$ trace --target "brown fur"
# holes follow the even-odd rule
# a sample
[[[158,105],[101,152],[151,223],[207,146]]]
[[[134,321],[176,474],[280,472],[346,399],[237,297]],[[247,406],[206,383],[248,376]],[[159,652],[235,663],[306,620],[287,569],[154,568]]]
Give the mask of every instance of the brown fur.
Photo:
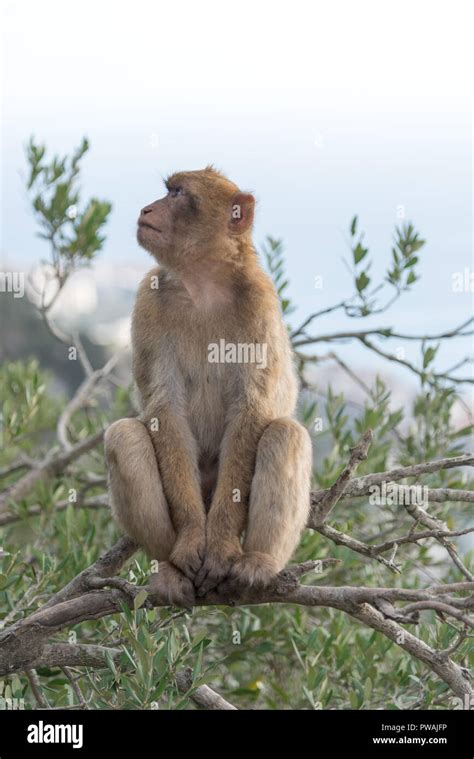
[[[246,584],[266,584],[284,567],[295,548],[308,517],[311,462],[311,445],[307,431],[293,419],[297,389],[288,337],[273,284],[260,267],[252,243],[253,199],[210,166],[201,171],[178,173],[168,179],[169,195],[141,210],[137,240],[161,263],[141,283],[133,316],[133,368],[142,406],[141,419],[117,421],[106,433],[106,449],[114,514],[122,528],[145,548],[151,557],[169,562],[188,578],[185,592],[176,578],[174,598],[189,603],[190,582],[201,596],[227,579]],[[253,363],[209,363],[209,344],[218,344],[221,339],[233,344],[266,344],[266,368]],[[159,289],[152,288],[153,276],[159,276]]]

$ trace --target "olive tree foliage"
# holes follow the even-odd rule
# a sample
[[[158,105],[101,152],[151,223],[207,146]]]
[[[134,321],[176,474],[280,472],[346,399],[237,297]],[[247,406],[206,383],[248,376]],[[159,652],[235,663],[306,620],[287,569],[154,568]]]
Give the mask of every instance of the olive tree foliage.
[[[67,332],[50,314],[65,285],[80,267],[91,266],[105,243],[104,229],[112,206],[106,200],[81,200],[81,162],[90,147],[85,139],[70,157],[51,156],[32,138],[27,147],[27,191],[48,256],[41,262],[43,278],[31,278],[29,293],[45,329],[64,349],[64,362],[73,354],[82,366],[83,380],[71,398],[58,397],[53,378],[33,356],[1,365],[0,380],[3,395],[0,516],[0,704],[23,703],[26,708],[121,709],[253,708],[328,709],[473,708],[473,693],[467,668],[473,633],[474,584],[472,543],[473,455],[466,450],[473,423],[464,396],[471,383],[462,340],[472,334],[472,319],[438,334],[402,334],[396,328],[396,307],[406,292],[417,286],[425,242],[411,222],[396,227],[383,278],[378,282],[372,271],[373,258],[357,217],[348,225],[348,265],[354,289],[332,307],[312,313],[296,326],[282,243],[268,236],[260,255],[275,283],[295,352],[302,386],[300,417],[313,436],[315,455],[310,519],[293,564],[267,589],[230,597],[209,596],[193,609],[170,609],[148,589],[150,562],[129,539],[120,537],[110,516],[102,444],[103,431],[114,419],[135,414],[129,390],[116,376],[117,363],[128,359],[114,354],[101,366],[93,367],[80,334]],[[345,361],[341,344],[357,342],[366,363],[372,355],[413,375],[419,388],[410,407],[396,407],[388,383],[376,374],[369,384]],[[365,398],[356,404],[332,387],[318,385],[318,366],[333,365]],[[438,348],[446,340],[459,340],[460,359],[454,368],[439,367]],[[346,316],[348,328],[332,333],[321,328],[337,310]],[[406,342],[419,347],[419,360],[410,361],[390,346]],[[377,328],[364,328],[364,319],[377,316],[382,320]]]

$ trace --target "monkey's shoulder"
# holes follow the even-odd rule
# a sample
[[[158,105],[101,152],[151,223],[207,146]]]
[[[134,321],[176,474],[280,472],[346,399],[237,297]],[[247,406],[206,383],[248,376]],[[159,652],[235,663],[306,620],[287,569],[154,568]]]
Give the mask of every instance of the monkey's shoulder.
[[[159,313],[163,306],[164,295],[167,288],[167,274],[161,267],[156,266],[145,275],[140,284],[137,293],[132,319],[132,325],[137,329],[145,328],[147,324],[155,322]]]
[[[159,291],[165,277],[165,272],[160,266],[156,266],[149,270],[140,282],[137,293],[137,301],[144,299],[147,300]]]

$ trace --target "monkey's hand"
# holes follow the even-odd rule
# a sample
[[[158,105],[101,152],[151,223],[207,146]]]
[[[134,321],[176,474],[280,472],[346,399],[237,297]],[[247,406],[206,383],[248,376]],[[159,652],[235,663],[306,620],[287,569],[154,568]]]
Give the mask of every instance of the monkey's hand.
[[[209,541],[206,550],[206,556],[203,564],[195,579],[195,586],[197,589],[197,596],[202,597],[215,588],[227,578],[231,569],[234,564],[242,554],[242,549],[238,539],[232,540],[221,540],[217,541]]]
[[[183,528],[179,533],[172,551],[170,558],[171,563],[180,569],[186,577],[193,581],[202,566],[205,553],[205,531],[204,527]]]

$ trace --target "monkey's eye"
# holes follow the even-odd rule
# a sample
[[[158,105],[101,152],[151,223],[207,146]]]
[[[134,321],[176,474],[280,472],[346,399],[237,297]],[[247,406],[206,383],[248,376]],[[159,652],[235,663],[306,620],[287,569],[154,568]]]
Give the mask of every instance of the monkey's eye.
[[[175,198],[184,194],[184,190],[183,188],[179,186],[180,187],[175,187],[170,189],[169,192],[169,196],[173,198]]]

